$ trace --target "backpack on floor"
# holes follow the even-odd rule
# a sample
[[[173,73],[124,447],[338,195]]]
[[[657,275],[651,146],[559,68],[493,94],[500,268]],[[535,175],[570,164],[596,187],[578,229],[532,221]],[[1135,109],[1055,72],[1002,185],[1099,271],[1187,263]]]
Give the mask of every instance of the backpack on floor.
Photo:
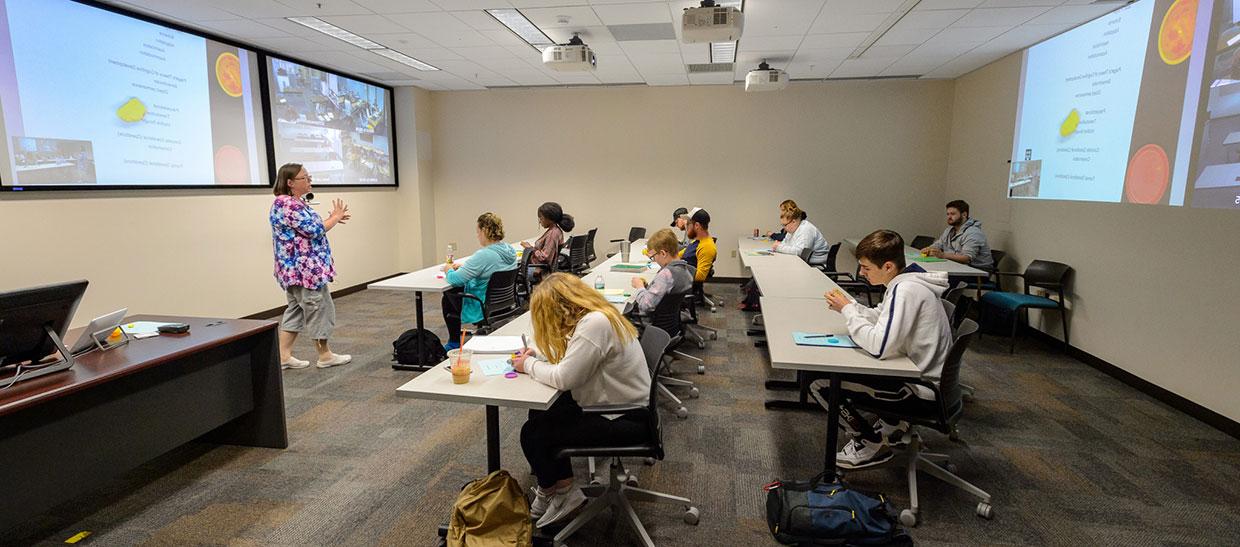
[[[446,359],[447,355],[438,336],[428,330],[410,329],[401,334],[393,343],[393,360],[401,364],[429,367],[433,366]],[[421,338],[421,355],[418,354],[418,338],[419,334]]]
[[[763,488],[767,493],[767,519],[770,530],[776,540],[784,545],[912,545],[911,540],[900,526],[895,508],[880,494],[871,494],[852,489],[843,482],[825,482],[820,475],[808,481],[772,482]]]
[[[451,547],[490,547],[531,546],[533,527],[528,503],[518,482],[504,470],[498,470],[483,478],[472,481],[465,485],[453,505],[447,537],[447,544]]]

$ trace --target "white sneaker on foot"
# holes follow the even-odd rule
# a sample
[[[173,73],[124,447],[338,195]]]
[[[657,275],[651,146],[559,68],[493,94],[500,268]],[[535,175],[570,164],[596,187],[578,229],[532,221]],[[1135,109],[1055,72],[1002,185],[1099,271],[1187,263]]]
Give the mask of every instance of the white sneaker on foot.
[[[301,360],[291,356],[289,360],[281,363],[281,369],[302,369],[308,367],[310,364],[310,362],[305,360]]]
[[[334,354],[330,360],[324,361],[321,358],[316,365],[317,368],[326,368],[343,365],[347,364],[351,362],[351,355],[343,354]]]
[[[837,467],[844,469],[858,469],[878,465],[894,458],[894,453],[886,443],[869,441],[859,438],[850,441],[842,450],[837,453],[836,460]]]
[[[546,511],[536,523],[537,528],[542,528],[559,521],[567,517],[587,501],[586,497],[580,487],[574,484],[568,490],[554,494],[550,497]]]
[[[911,443],[910,427],[907,421],[900,420],[897,424],[892,425],[880,419],[878,422],[879,429],[881,434],[889,446],[905,446]]]
[[[533,486],[529,489],[533,492],[533,499],[530,505],[530,514],[533,520],[538,520],[546,513],[550,500],[552,496],[543,492],[538,486]]]

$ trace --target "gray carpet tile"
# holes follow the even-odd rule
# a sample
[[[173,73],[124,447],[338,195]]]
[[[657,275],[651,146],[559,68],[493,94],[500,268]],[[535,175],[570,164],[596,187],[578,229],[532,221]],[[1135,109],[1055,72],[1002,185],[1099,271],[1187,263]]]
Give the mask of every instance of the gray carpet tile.
[[[335,351],[354,355],[352,365],[284,372],[290,446],[285,451],[192,443],[139,467],[94,493],[55,509],[4,538],[6,543],[55,545],[83,529],[93,532],[83,545],[430,545],[462,484],[485,473],[484,410],[477,406],[397,398],[394,389],[417,373],[390,369],[391,340],[413,324],[411,295],[365,290],[339,299]],[[1240,442],[1038,342],[1021,339],[1016,355],[1008,355],[1006,340],[988,336],[976,341],[967,356],[962,379],[978,388],[959,427],[966,444],[956,444],[937,432],[922,433],[933,450],[951,454],[961,476],[994,495],[995,518],[989,522],[974,516],[975,499],[926,475],[919,480],[923,522],[910,533],[920,545],[1201,545],[1236,544],[1240,532]],[[765,410],[766,398],[792,398],[791,392],[767,392],[761,385],[766,378],[791,378],[790,372],[770,370],[766,354],[746,333],[752,314],[735,311],[736,286],[715,284],[710,290],[729,304],[702,316],[705,324],[719,329],[719,338],[703,350],[687,345],[685,350],[706,360],[707,374],[698,376],[690,363],[678,363],[679,376],[697,383],[702,396],[684,400],[691,416],[679,421],[664,403],[667,459],[652,466],[628,462],[642,486],[692,498],[702,513],[700,526],[684,525],[678,507],[634,504],[653,538],[663,546],[773,545],[764,521],[764,484],[775,478],[804,479],[820,470],[825,440],[825,413]],[[533,484],[518,443],[525,412],[501,409],[502,463],[524,484]],[[909,503],[904,471],[896,467],[848,473],[848,480],[858,488],[885,492],[901,508]],[[637,539],[624,522],[606,514],[582,530],[571,544],[633,545]],[[437,298],[430,297],[426,309],[427,326],[444,334]],[[303,358],[314,357],[309,341],[299,340],[296,353]]]

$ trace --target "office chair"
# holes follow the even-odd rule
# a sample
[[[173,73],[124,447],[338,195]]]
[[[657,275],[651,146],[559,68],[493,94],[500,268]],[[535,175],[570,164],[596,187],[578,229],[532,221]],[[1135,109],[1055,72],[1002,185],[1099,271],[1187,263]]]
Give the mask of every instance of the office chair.
[[[586,235],[587,241],[586,245],[587,249],[587,258],[586,260],[588,264],[592,264],[596,260],[595,241],[595,237],[598,229],[597,227],[589,230]]]
[[[625,446],[599,447],[568,447],[559,451],[558,457],[598,457],[611,459],[609,481],[605,486],[584,488],[592,498],[579,514],[555,535],[554,544],[560,545],[583,526],[607,508],[611,508],[625,521],[631,525],[645,546],[654,547],[654,543],[632,507],[630,500],[672,504],[684,507],[683,521],[691,525],[698,525],[700,512],[690,499],[642,489],[631,486],[621,463],[620,458],[645,458],[649,460],[663,460],[664,448],[661,437],[661,426],[656,399],[658,382],[653,381],[671,338],[669,334],[656,327],[648,325],[643,332],[640,340],[652,378],[649,400],[646,405],[610,405],[602,407],[587,407],[582,409],[585,414],[615,414],[629,412],[644,412],[648,419],[648,435],[643,442]]]
[[[909,245],[915,249],[920,250],[930,246],[938,239],[933,236],[920,235],[914,237],[912,241]]]
[[[1065,353],[1070,348],[1069,339],[1069,323],[1066,316],[1065,297],[1065,283],[1073,268],[1063,263],[1040,260],[1034,260],[1023,273],[1005,272],[995,272],[998,277],[1008,276],[1021,278],[1024,283],[1024,293],[996,291],[988,292],[982,295],[979,316],[992,309],[998,309],[1011,316],[1011,339],[1009,352],[1014,353],[1017,329],[1022,317],[1027,321],[1027,309],[1057,310],[1060,314],[1063,327]],[[1058,300],[1031,294],[1032,286],[1057,294]]]
[[[708,300],[703,288],[704,282],[694,282],[690,294],[685,299],[683,310],[686,316],[681,319],[684,325],[684,335],[695,342],[700,349],[705,349],[707,339],[715,340],[719,337],[716,329],[700,324],[696,303]],[[704,366],[699,365],[699,374],[704,374],[705,370]]]
[[[528,305],[533,287],[537,285],[536,279],[540,279],[556,271],[555,265],[558,261],[553,258],[550,264],[542,264],[532,263],[533,248],[524,250],[517,269],[516,284],[518,300],[523,307]],[[531,269],[538,272],[542,275],[530,276]]]
[[[632,314],[634,324],[643,330],[649,326],[657,327],[671,337],[664,354],[673,360],[680,359],[695,362],[699,371],[703,373],[705,369],[703,360],[679,351],[679,347],[684,341],[684,325],[682,321],[681,310],[689,293],[666,294],[651,313],[644,315],[636,313]],[[677,405],[676,412],[677,417],[683,419],[689,415],[681,400],[670,391],[669,386],[689,388],[689,398],[698,398],[700,391],[693,382],[672,377],[665,375],[671,373],[670,361],[662,363],[657,369],[655,377],[661,393]]]
[[[645,237],[646,233],[646,229],[643,227],[631,227],[627,240],[630,244]],[[608,242],[614,244],[624,242],[624,239],[613,239]],[[614,255],[618,253],[609,253],[608,258]]]
[[[568,254],[566,263],[562,269],[579,276],[584,276],[586,272],[590,267],[588,245],[588,235],[579,235],[570,237],[567,244],[568,250]]]
[[[483,311],[483,319],[475,324],[477,334],[488,334],[493,330],[501,325],[501,321],[507,320],[520,314],[522,310],[517,294],[517,286],[516,281],[518,269],[494,272],[488,281],[485,301],[467,292],[463,292],[463,298],[478,301]]]
[[[958,283],[956,287],[948,291],[940,301],[942,304],[947,316],[951,321],[951,328],[954,339],[958,333],[961,325],[973,300],[962,295],[965,288],[963,283]],[[974,387],[967,384],[959,383],[962,399],[966,402],[972,402],[975,391]],[[953,298],[951,293],[959,293]],[[953,303],[958,301],[960,305]]]
[[[926,380],[908,380],[931,389],[935,396],[933,401],[926,401],[924,411],[913,413],[900,413],[884,405],[882,401],[872,400],[853,402],[859,410],[871,412],[891,422],[903,420],[914,426],[928,427],[949,435],[951,441],[960,443],[957,426],[964,410],[958,380],[963,356],[978,328],[977,322],[966,319],[961,325],[946,359],[938,385]],[[910,443],[905,449],[907,456],[906,465],[909,484],[910,508],[902,511],[899,518],[902,524],[912,527],[917,524],[920,507],[918,498],[917,471],[923,471],[947,483],[979,498],[975,514],[988,520],[994,516],[989,494],[955,474],[957,468],[949,462],[949,455],[927,452],[917,431],[910,431]]]

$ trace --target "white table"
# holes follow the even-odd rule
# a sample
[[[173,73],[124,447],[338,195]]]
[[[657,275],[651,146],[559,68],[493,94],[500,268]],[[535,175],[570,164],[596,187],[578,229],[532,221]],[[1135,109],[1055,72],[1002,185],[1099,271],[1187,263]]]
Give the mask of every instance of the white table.
[[[523,409],[547,410],[561,394],[557,389],[538,382],[523,373],[512,379],[501,376],[487,376],[475,365],[469,382],[465,384],[453,384],[452,375],[445,366],[449,362],[445,360],[397,388],[397,395],[403,397],[471,404],[486,405],[486,418],[488,473],[500,469],[499,431],[498,408],[502,406]],[[519,336],[523,333],[533,345],[533,332],[530,313],[526,312],[494,331],[494,335]],[[474,354],[474,362],[487,358],[502,357],[501,355]]]
[[[920,371],[908,357],[880,360],[862,349],[830,348],[799,346],[793,340],[792,331],[831,333],[848,333],[843,315],[830,309],[825,302],[801,298],[779,298],[762,296],[761,301],[768,346],[773,368],[796,370],[801,391],[800,401],[775,407],[808,406],[807,395],[812,373],[827,374],[830,384],[828,403],[828,428],[824,469],[828,476],[835,472],[836,448],[838,441],[840,386],[842,376],[884,376],[910,378],[920,378]]]
[[[415,319],[416,327],[420,332],[424,327],[423,292],[442,293],[452,288],[445,278],[442,269],[444,264],[437,264],[426,268],[397,276],[368,285],[366,289],[399,291],[406,292],[415,292]],[[426,370],[428,365],[423,363],[411,364],[393,363],[392,368],[400,370]],[[422,355],[421,340],[420,335],[417,339],[417,355]],[[459,263],[468,262],[469,256],[454,259]],[[520,253],[522,248],[519,243],[511,245]],[[532,242],[528,238],[525,242]]]
[[[763,296],[787,298],[802,298],[822,300],[826,292],[840,288],[835,282],[821,271],[807,264],[798,257],[790,255],[780,254],[759,261],[754,261],[750,268],[754,278]]]
[[[772,245],[775,241],[764,237],[756,238],[748,236],[738,238],[738,254],[741,260],[743,266],[752,268],[754,264],[759,264],[781,256],[790,256],[799,260],[799,257],[791,255],[770,252]],[[754,254],[761,251],[765,251],[771,254]]]
[[[949,260],[926,262],[917,260],[920,255],[920,250],[906,245],[905,250],[906,257],[910,263],[916,263],[928,272],[945,272],[950,275],[967,276],[987,278],[990,274],[983,270],[964,264]],[[860,242],[860,238],[848,238],[843,241],[855,254],[856,245]]]

